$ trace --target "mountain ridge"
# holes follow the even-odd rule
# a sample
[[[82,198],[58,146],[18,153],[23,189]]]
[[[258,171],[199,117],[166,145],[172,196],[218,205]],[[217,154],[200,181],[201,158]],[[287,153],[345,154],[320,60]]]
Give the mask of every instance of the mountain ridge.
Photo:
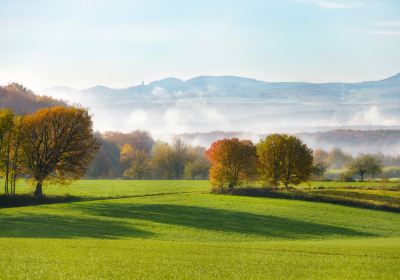
[[[375,80],[368,80],[356,82],[339,82],[341,81],[333,82],[307,82],[291,81],[273,82],[261,80],[253,78],[240,76],[230,75],[204,75],[198,76],[185,80],[173,77],[168,77],[158,80],[151,81],[150,83],[144,85],[133,85],[124,87],[116,88],[99,84],[91,87],[82,89],[78,89],[71,87],[62,85],[50,87],[43,90],[46,92],[52,89],[60,88],[79,91],[84,92],[100,89],[114,90],[119,91],[125,91],[130,89],[134,89],[142,87],[155,86],[159,86],[167,82],[173,81],[181,84],[190,83],[194,81],[202,80],[223,79],[231,79],[251,81],[256,83],[260,83],[270,85],[285,85],[289,84],[294,85],[352,85],[360,84],[386,82],[391,81],[400,82],[400,72],[386,78]]]

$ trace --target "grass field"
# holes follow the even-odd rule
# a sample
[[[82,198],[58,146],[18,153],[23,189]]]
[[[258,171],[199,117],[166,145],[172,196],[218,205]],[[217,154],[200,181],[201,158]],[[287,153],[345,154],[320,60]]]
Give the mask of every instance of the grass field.
[[[5,279],[241,279],[400,279],[400,217],[398,213],[364,209],[324,203],[279,199],[209,194],[208,181],[102,181],[79,181],[68,187],[46,187],[43,192],[54,195],[66,194],[83,197],[82,201],[0,209],[0,278]],[[22,183],[18,192],[29,192],[31,187]],[[367,184],[353,187],[368,188]]]

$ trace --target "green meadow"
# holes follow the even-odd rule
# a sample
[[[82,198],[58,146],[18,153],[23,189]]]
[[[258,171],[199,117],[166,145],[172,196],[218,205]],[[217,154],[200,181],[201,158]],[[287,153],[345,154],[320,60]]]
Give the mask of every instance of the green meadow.
[[[400,279],[400,217],[398,213],[345,206],[326,203],[273,198],[209,194],[210,187],[208,181],[145,181],[111,180],[81,180],[69,186],[46,186],[43,192],[48,195],[70,195],[81,199],[63,203],[6,208],[0,209],[0,279],[269,279]],[[396,183],[380,188],[366,184],[348,183],[342,186],[331,183],[318,182],[306,187],[313,191],[350,187],[364,192],[373,191],[379,197],[384,192],[391,192],[390,196],[399,198]],[[19,193],[32,192],[32,187],[21,182],[18,187]],[[319,188],[321,184],[328,189]]]

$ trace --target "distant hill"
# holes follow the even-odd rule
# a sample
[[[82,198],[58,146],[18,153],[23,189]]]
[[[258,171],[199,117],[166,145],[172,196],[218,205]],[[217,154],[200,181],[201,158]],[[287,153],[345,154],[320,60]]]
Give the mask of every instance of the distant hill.
[[[27,89],[21,85],[17,84],[11,84],[0,88],[0,108],[9,108],[13,109],[17,113],[29,113],[34,112],[40,109],[55,106],[66,106],[65,102],[57,100],[47,96],[39,96],[34,94],[31,90]]]
[[[185,81],[174,78],[168,78],[161,80],[152,82],[147,85],[142,85],[119,89],[114,89],[102,86],[97,86],[83,90],[86,95],[93,95],[107,97],[110,95],[121,98],[127,98],[140,97],[145,98],[151,96],[155,89],[164,89],[166,94],[171,98],[181,98],[206,97],[210,98],[223,97],[232,97],[264,99],[280,103],[305,102],[309,101],[315,103],[319,102],[350,103],[356,99],[363,104],[377,101],[382,102],[386,102],[394,100],[400,101],[400,73],[384,80],[362,82],[358,83],[313,83],[291,82],[266,82],[253,79],[233,76],[202,76],[193,78]]]
[[[155,133],[172,133],[220,131],[279,131],[292,129],[296,132],[305,131],[315,131],[315,127],[324,127],[332,129],[343,127],[383,126],[389,128],[400,125],[400,73],[382,80],[353,83],[313,83],[291,82],[266,82],[248,78],[229,76],[202,76],[184,81],[176,78],[169,78],[141,85],[118,89],[101,86],[97,86],[82,90],[76,90],[63,87],[47,89],[46,94],[72,102],[77,102],[92,109],[97,130],[109,130],[130,131],[138,129],[145,129]]]

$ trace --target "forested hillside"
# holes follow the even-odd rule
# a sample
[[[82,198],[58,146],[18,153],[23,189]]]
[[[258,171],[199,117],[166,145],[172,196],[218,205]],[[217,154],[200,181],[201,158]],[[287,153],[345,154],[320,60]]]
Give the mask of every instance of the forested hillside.
[[[67,106],[63,101],[57,100],[47,96],[40,96],[36,95],[30,90],[19,84],[13,83],[3,87],[0,86],[0,108],[9,108],[13,109],[17,113],[31,113],[37,111],[38,109],[51,107],[54,106]]]

